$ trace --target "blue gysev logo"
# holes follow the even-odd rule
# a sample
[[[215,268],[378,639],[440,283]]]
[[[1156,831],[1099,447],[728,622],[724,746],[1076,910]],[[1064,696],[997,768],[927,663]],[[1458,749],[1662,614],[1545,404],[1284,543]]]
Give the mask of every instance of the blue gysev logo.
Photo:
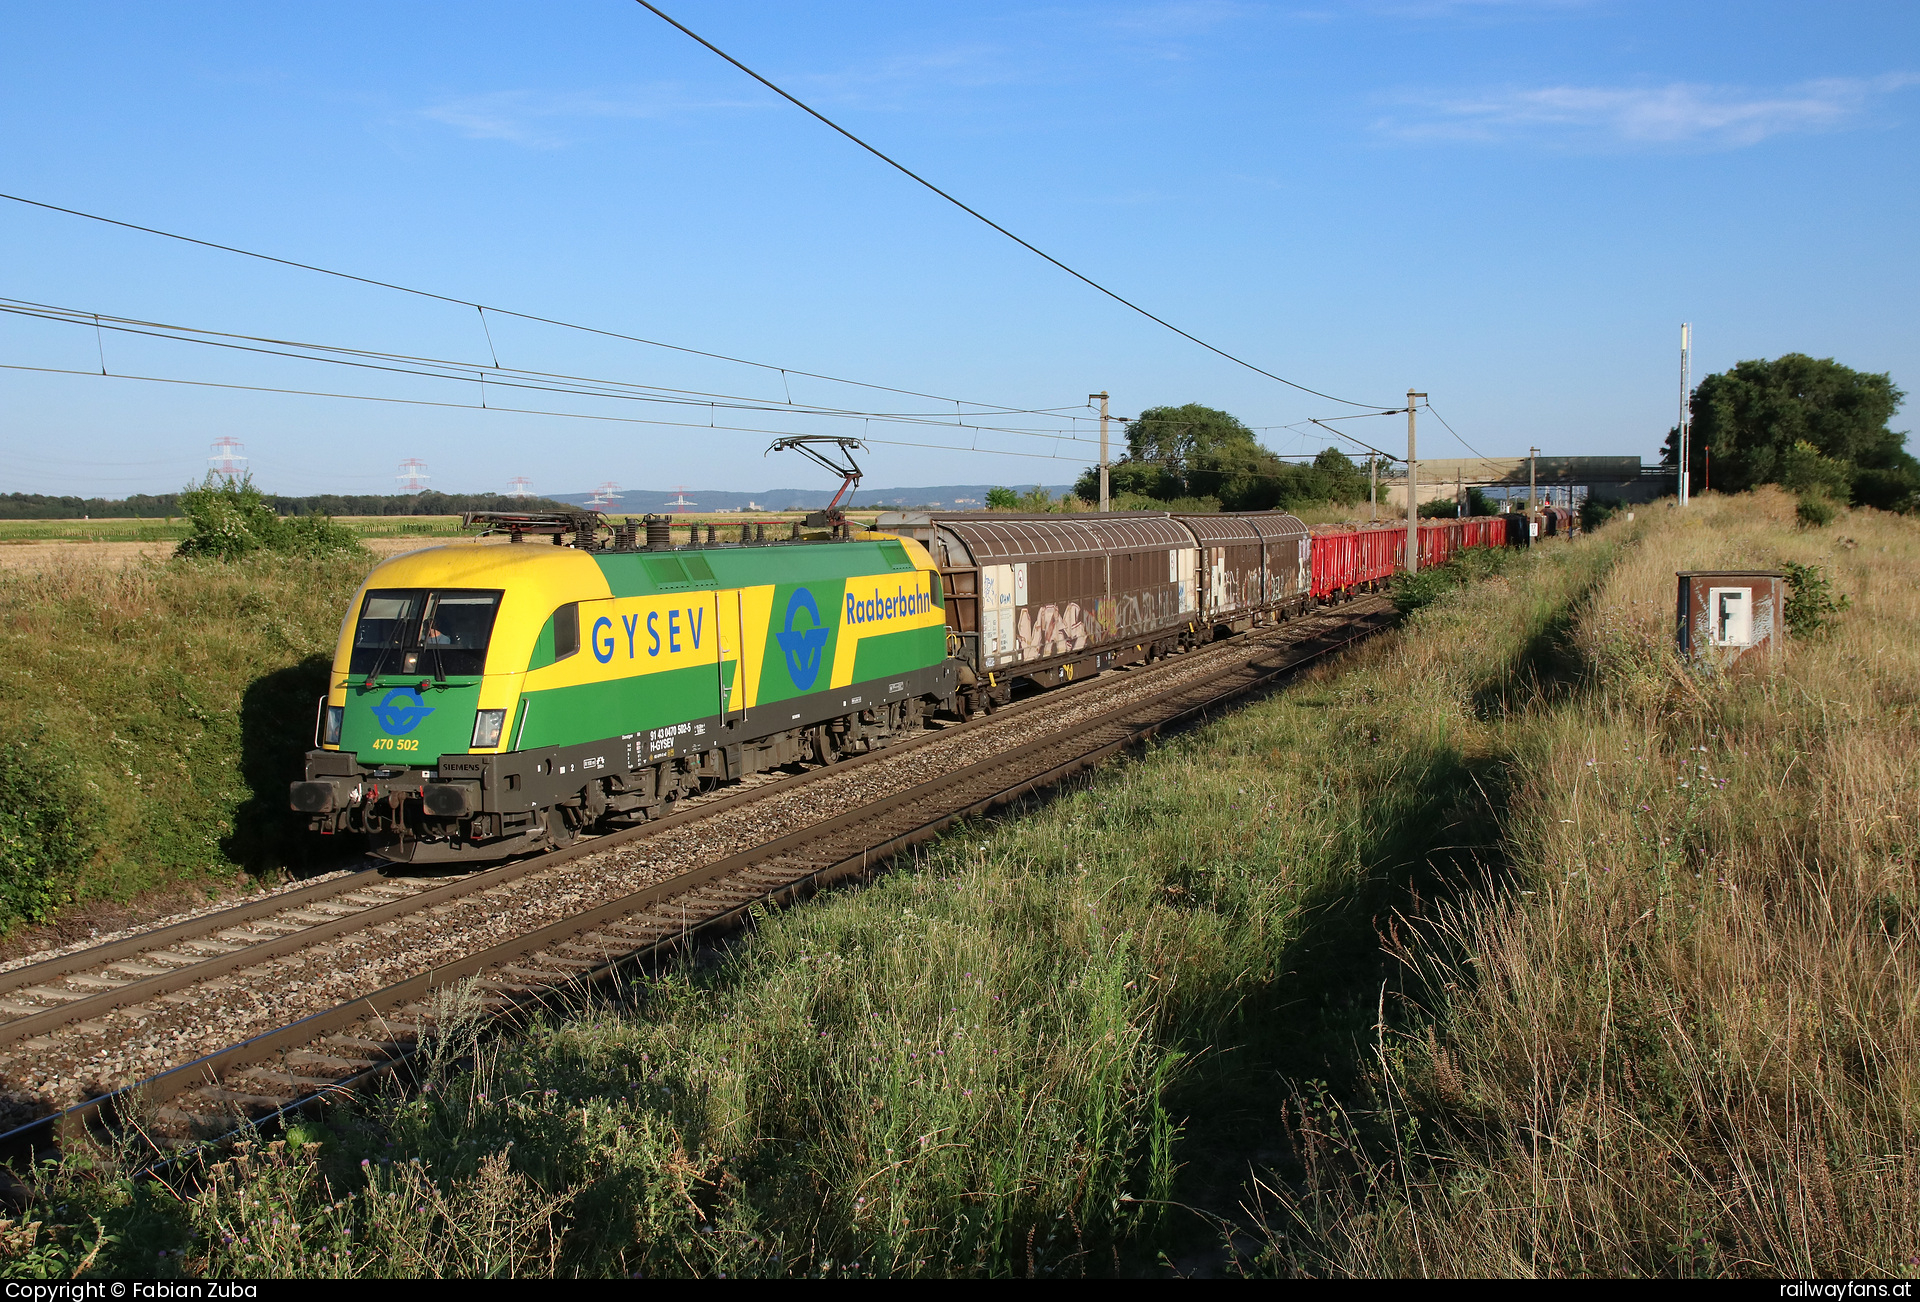
[[[803,691],[811,689],[820,671],[824,646],[829,630],[822,625],[817,605],[811,593],[805,588],[798,588],[793,592],[785,612],[784,630],[775,635],[785,654],[791,677],[796,687]],[[809,626],[796,628],[796,619],[804,611]]]
[[[416,692],[409,688],[398,688],[389,692],[371,711],[385,732],[394,735],[406,735],[435,710],[424,705]]]

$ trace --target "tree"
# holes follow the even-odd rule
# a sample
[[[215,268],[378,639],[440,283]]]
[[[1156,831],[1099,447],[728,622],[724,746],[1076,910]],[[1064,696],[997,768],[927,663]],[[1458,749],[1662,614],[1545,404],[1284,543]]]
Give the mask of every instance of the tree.
[[[986,505],[989,510],[1017,510],[1020,506],[1019,496],[1010,488],[997,486],[989,489],[986,499]]]
[[[1247,509],[1272,490],[1259,481],[1272,478],[1282,465],[1277,457],[1259,444],[1252,430],[1228,413],[1192,402],[1178,407],[1158,407],[1145,410],[1127,425],[1128,461],[1159,470],[1157,490],[1150,495],[1167,500],[1182,497],[1216,497],[1233,509]]]
[[[1285,462],[1258,442],[1252,430],[1228,413],[1192,403],[1176,407],[1150,407],[1127,425],[1127,452],[1109,467],[1109,481],[1112,500],[1138,506],[1205,503],[1192,509],[1263,510],[1365,500],[1368,489],[1367,474],[1336,448],[1325,448],[1308,466]],[[1074,490],[1079,498],[1098,501],[1098,469],[1094,466],[1079,477]]]
[[[1906,397],[1886,373],[1863,373],[1833,361],[1794,353],[1771,360],[1741,361],[1728,371],[1707,376],[1691,394],[1693,484],[1738,491],[1763,483],[1780,483],[1801,492],[1828,491],[1862,504],[1893,508],[1906,506],[1920,490],[1920,463],[1905,450],[1906,431],[1892,431],[1887,425]],[[1669,433],[1662,464],[1677,466],[1677,428]]]
[[[1116,501],[1123,496],[1146,498],[1161,502],[1171,499],[1163,494],[1163,473],[1160,467],[1122,459],[1109,465],[1109,496]],[[1097,503],[1099,498],[1098,466],[1086,470],[1076,481],[1073,491],[1076,498]],[[1172,495],[1177,495],[1177,483],[1172,486]]]

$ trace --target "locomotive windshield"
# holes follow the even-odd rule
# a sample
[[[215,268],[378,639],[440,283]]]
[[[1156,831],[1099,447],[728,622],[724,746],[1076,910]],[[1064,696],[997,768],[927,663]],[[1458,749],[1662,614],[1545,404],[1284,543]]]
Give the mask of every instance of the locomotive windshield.
[[[367,593],[356,627],[349,672],[358,675],[396,674],[467,675],[482,674],[491,630],[502,594],[498,591],[449,589],[445,590],[374,590]]]

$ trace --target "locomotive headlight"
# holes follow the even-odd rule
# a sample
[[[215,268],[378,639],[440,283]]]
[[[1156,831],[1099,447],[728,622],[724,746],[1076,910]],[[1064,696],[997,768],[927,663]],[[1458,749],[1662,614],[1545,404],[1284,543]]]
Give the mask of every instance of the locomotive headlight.
[[[478,710],[471,745],[472,749],[496,748],[500,743],[506,713],[505,709]]]
[[[326,746],[338,746],[342,735],[344,706],[327,706],[324,710],[322,724],[322,744]]]

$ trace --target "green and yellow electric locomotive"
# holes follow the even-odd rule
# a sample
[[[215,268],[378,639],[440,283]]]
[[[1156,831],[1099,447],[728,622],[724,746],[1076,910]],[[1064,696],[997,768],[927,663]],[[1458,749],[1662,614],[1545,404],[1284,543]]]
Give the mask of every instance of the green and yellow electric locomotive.
[[[802,760],[828,760],[922,724],[930,710],[955,707],[962,668],[949,658],[941,575],[919,543],[887,535],[687,547],[639,546],[630,527],[604,547],[584,520],[521,518],[512,539],[574,531],[574,546],[455,544],[397,556],[374,568],[343,625],[304,780],[291,787],[290,802],[319,833],[361,832],[388,859],[417,862],[484,860],[568,843],[589,826],[660,815],[703,785]]]

